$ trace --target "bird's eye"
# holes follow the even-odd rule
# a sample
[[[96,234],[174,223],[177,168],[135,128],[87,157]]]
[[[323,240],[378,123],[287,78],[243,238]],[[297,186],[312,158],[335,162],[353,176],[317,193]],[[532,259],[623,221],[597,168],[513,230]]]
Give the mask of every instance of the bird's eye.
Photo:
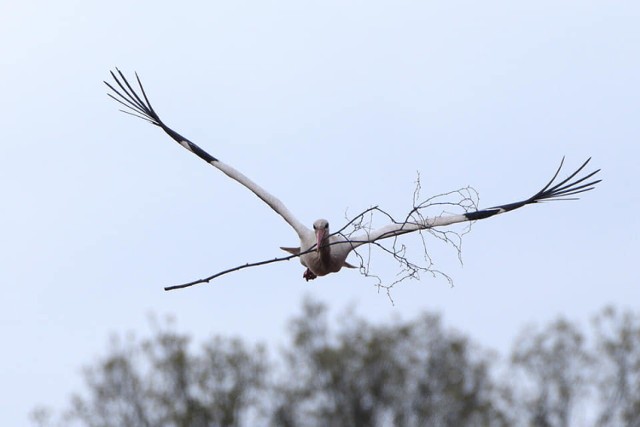
[[[315,231],[317,228],[317,227],[314,223],[313,228]]]
[[[325,227],[323,228],[328,229],[329,225],[328,223],[323,226]]]

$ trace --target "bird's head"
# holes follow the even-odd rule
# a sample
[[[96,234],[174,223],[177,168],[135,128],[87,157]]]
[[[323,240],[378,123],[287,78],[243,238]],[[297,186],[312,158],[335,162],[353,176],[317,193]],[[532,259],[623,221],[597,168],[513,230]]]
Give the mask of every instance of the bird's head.
[[[329,229],[329,224],[327,220],[323,219],[318,219],[313,223],[313,227],[317,242],[316,245],[316,252],[320,252],[321,245],[330,234]]]

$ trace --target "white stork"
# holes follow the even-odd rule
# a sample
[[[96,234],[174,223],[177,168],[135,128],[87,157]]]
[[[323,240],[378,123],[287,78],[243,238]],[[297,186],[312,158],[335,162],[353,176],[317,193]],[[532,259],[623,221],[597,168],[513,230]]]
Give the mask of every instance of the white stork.
[[[591,190],[600,180],[587,181],[601,170],[599,169],[582,177],[577,176],[589,162],[590,158],[566,179],[554,184],[562,166],[563,162],[547,185],[533,196],[521,201],[457,215],[440,216],[413,222],[393,223],[378,229],[353,238],[348,238],[341,234],[331,234],[328,221],[324,219],[318,219],[313,224],[313,229],[310,229],[297,219],[281,201],[233,167],[221,161],[204,150],[166,125],[152,107],[137,74],[136,78],[141,91],[142,97],[133,89],[120,70],[116,69],[117,75],[111,70],[112,75],[119,90],[107,82],[103,82],[114,92],[107,94],[126,108],[123,112],[139,117],[161,128],[179,144],[251,191],[268,205],[294,229],[300,239],[300,246],[295,248],[284,247],[280,248],[294,255],[300,254],[300,262],[307,268],[302,277],[308,281],[320,276],[340,271],[343,267],[355,268],[346,261],[350,252],[362,245],[418,230],[444,226],[456,223],[479,220],[517,209],[523,206],[549,200],[575,200],[567,197]]]

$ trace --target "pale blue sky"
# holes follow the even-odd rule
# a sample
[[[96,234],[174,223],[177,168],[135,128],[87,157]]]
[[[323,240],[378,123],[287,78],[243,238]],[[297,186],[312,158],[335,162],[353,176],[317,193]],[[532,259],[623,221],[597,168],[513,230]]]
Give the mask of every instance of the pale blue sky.
[[[0,361],[0,425],[26,426],[26,413],[40,402],[59,408],[81,384],[80,368],[105,351],[110,332],[147,331],[147,314],[175,314],[179,328],[200,339],[216,333],[277,345],[284,344],[286,320],[295,314],[305,294],[324,301],[337,313],[351,303],[370,321],[383,321],[395,316],[410,317],[425,309],[442,313],[447,324],[504,353],[524,323],[547,321],[560,314],[583,322],[606,303],[637,310],[640,299],[636,268],[640,230],[639,152],[640,130],[640,6],[636,1],[434,2],[261,2],[49,2],[0,2],[0,121],[3,130],[0,169],[2,243],[0,247],[0,333],[4,341]],[[394,289],[395,308],[369,281],[350,270],[305,284],[299,263],[282,263],[228,275],[213,284],[166,294],[161,287],[190,280],[242,263],[281,255],[278,246],[297,244],[293,231],[253,195],[170,140],[159,129],[118,112],[102,83],[116,65],[129,76],[137,70],[157,111],[175,129],[273,192],[305,223],[325,216],[335,226],[341,224],[346,209],[353,213],[376,204],[402,215],[410,206],[416,171],[421,172],[424,196],[472,185],[479,191],[483,208],[532,195],[550,177],[563,154],[572,168],[591,155],[605,181],[579,201],[535,206],[477,223],[464,242],[464,268],[450,249],[434,246],[430,255],[455,281],[455,287],[429,277]]]

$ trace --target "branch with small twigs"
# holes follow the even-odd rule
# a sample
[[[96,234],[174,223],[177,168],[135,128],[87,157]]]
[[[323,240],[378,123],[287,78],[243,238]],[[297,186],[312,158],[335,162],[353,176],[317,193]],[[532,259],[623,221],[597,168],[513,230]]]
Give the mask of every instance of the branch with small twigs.
[[[429,235],[446,244],[453,246],[456,251],[459,261],[462,265],[462,237],[470,231],[472,222],[464,226],[462,231],[444,230],[424,226],[417,230],[407,230],[407,233],[414,232],[419,236],[422,248],[422,260],[413,261],[408,247],[399,240],[400,235],[396,235],[387,242],[383,240],[374,241],[367,245],[364,255],[359,248],[353,251],[360,261],[360,273],[366,277],[373,278],[379,291],[384,291],[392,303],[391,289],[397,284],[408,279],[420,280],[420,273],[429,273],[433,278],[442,277],[452,286],[454,280],[441,270],[437,269],[428,249],[427,239]],[[352,231],[342,235],[349,240],[351,236],[357,232],[364,232],[368,236],[373,229],[373,220],[374,214],[378,213],[388,222],[400,225],[409,224],[428,224],[428,218],[425,214],[426,209],[442,209],[437,216],[452,214],[467,213],[478,209],[479,197],[477,191],[471,187],[467,187],[430,197],[420,202],[421,181],[418,173],[413,198],[413,207],[402,220],[398,221],[389,213],[377,207],[371,208],[357,216],[351,221]],[[399,269],[394,278],[390,283],[385,284],[379,275],[373,272],[371,266],[372,249],[378,249],[392,257],[399,264]],[[453,213],[451,209],[458,211]]]
[[[408,256],[409,248],[399,240],[400,236],[413,230],[397,233],[387,242],[383,240],[369,241],[359,249],[352,250],[359,261],[359,270],[362,275],[375,280],[379,291],[384,290],[392,303],[391,288],[406,279],[420,279],[420,273],[428,273],[435,277],[443,277],[450,285],[454,284],[451,277],[436,268],[429,252],[426,237],[430,235],[441,241],[454,247],[462,264],[462,238],[470,229],[470,222],[462,232],[447,230],[440,230],[424,226],[414,232],[419,235],[422,246],[422,256],[420,261],[414,261]],[[390,214],[377,206],[369,207],[351,219],[347,218],[347,223],[331,235],[340,235],[347,240],[356,243],[352,236],[364,232],[366,237],[374,229],[373,225],[379,217],[388,222],[400,225],[409,224],[427,224],[426,210],[437,208],[441,209],[439,215],[452,214],[447,210],[452,209],[465,213],[476,210],[479,200],[477,191],[470,186],[454,191],[433,196],[425,200],[420,201],[421,182],[418,174],[413,195],[412,209],[399,221]],[[181,289],[200,284],[208,283],[217,278],[227,274],[245,269],[294,259],[317,250],[315,245],[307,250],[296,254],[248,263],[224,270],[204,278],[181,284],[164,287],[165,291]],[[381,277],[371,269],[372,249],[377,249],[393,258],[401,268],[389,284],[385,284]],[[345,242],[335,242],[328,245],[343,244]]]

